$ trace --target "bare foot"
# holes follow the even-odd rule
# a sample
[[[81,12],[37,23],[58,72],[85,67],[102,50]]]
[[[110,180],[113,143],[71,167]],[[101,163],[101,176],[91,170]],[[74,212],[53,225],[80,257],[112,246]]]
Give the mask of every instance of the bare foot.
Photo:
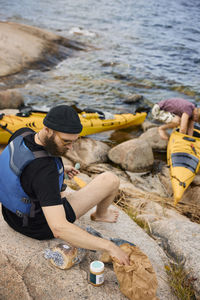
[[[168,142],[169,137],[165,131],[163,129],[159,128],[158,129],[160,137],[164,140],[167,140]]]
[[[115,223],[117,221],[119,214],[119,212],[115,210],[110,210],[112,209],[108,210],[107,211],[105,214],[101,215],[97,215],[97,214],[95,211],[93,214],[92,213],[90,217],[92,221],[102,222]]]

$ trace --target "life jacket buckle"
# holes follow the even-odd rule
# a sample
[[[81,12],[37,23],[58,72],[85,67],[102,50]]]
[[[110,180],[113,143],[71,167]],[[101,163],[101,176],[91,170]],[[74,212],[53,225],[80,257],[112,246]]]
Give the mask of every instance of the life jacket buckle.
[[[21,212],[22,211],[17,210],[16,211],[16,215],[21,218],[25,215]]]
[[[26,204],[30,204],[31,203],[30,199],[26,198],[27,197],[23,197],[22,196],[21,201]]]

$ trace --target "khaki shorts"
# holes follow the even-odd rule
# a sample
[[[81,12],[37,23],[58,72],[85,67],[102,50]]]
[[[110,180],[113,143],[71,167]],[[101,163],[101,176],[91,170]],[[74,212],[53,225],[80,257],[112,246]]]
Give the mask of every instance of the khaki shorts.
[[[175,114],[162,110],[160,108],[158,104],[155,104],[152,109],[151,113],[153,118],[156,120],[166,123],[171,123],[175,116]]]

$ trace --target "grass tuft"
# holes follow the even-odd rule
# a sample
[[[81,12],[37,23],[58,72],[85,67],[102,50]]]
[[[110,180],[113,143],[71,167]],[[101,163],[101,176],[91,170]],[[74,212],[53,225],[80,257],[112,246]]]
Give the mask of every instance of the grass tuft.
[[[171,264],[165,266],[165,269],[168,276],[169,283],[172,289],[174,294],[176,295],[178,299],[183,300],[195,300],[196,298],[194,292],[193,287],[192,287],[196,278],[190,277],[183,268],[182,264],[178,264],[170,263]]]
[[[120,191],[119,192],[119,193],[114,202],[115,202],[115,204],[121,208],[134,222],[144,230],[147,234],[151,236],[151,232],[149,226],[147,222],[141,219],[137,218],[138,213],[134,210],[134,209],[129,203],[127,200],[127,196],[124,192]]]
[[[132,220],[139,226],[149,235],[151,236],[150,228],[149,227],[148,223],[141,219],[137,218],[137,214],[138,216],[137,212],[132,209],[133,208],[127,207],[129,208],[124,209],[125,213],[127,213]]]

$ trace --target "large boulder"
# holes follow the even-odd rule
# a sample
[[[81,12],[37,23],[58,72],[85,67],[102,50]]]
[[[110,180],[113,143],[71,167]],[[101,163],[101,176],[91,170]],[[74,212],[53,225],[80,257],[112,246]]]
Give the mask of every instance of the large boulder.
[[[166,150],[167,146],[167,141],[162,139],[161,138],[158,132],[158,127],[154,127],[149,129],[145,132],[139,137],[140,140],[144,140],[148,142],[154,151],[155,150]]]
[[[73,149],[70,150],[66,152],[65,157],[74,162],[74,163],[79,162],[81,166],[83,168],[93,163],[102,162],[106,162],[108,159],[107,154],[110,148],[109,146],[102,142],[85,137],[83,137],[79,139],[74,143]]]
[[[133,139],[128,141],[127,141],[116,146],[111,149],[108,153],[108,155],[109,159],[115,163],[120,165],[123,169],[134,172],[142,172],[151,169],[154,162],[154,158],[153,154],[152,149],[149,144],[149,143],[144,140],[137,139]]]

